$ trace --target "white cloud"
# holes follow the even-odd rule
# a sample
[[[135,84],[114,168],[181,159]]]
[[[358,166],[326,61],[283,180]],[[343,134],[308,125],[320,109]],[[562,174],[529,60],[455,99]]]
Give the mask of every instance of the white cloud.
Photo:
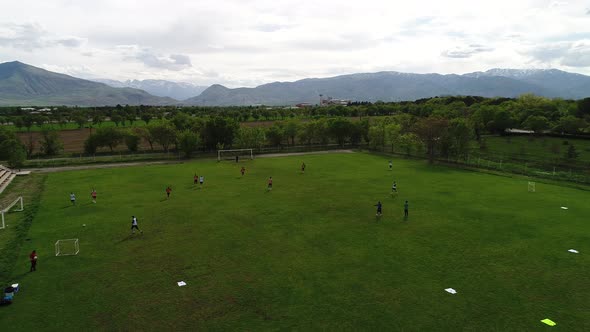
[[[221,83],[233,86],[370,71],[389,70],[418,72],[461,73],[498,67],[521,68],[530,66],[551,67],[590,74],[587,44],[590,37],[588,0],[522,0],[481,0],[475,6],[472,0],[427,1],[419,0],[404,2],[377,0],[365,0],[361,2],[334,0],[315,1],[285,0],[198,0],[192,1],[168,0],[165,4],[157,0],[49,1],[20,0],[3,3],[0,19],[0,61],[18,60],[35,65],[60,69],[86,78],[98,73],[103,77],[121,80],[132,79],[165,79],[203,84]],[[50,52],[35,52],[41,49],[50,49]]]

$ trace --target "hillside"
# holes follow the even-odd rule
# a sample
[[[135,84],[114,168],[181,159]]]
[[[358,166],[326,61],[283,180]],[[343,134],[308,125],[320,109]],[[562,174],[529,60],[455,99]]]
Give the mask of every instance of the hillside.
[[[121,81],[106,79],[97,79],[93,81],[104,83],[110,86],[119,88],[124,87],[128,87],[143,90],[155,96],[168,97],[178,100],[183,100],[200,95],[208,86],[199,86],[191,83],[149,79],[147,80],[131,80]]]
[[[487,97],[514,97],[526,93],[532,93],[546,97],[583,98],[590,95],[590,77],[556,70],[546,71],[529,71],[520,75],[509,75],[510,71],[501,72],[493,71],[481,72],[462,75],[416,74],[393,72],[385,72],[347,75],[317,79],[305,79],[293,82],[278,82],[262,85],[255,88],[243,88],[229,89],[220,85],[213,85],[198,96],[184,101],[183,104],[192,105],[225,106],[230,105],[288,105],[304,102],[318,104],[320,94],[334,98],[358,101],[403,101],[445,95],[475,95]]]
[[[55,73],[16,61],[0,64],[0,105],[10,106],[27,105],[41,105],[45,106],[54,105],[65,105],[92,106],[126,104],[134,105],[141,104],[160,105],[177,103],[173,99],[153,96],[142,90],[127,88],[114,88],[104,84],[76,78],[67,75]]]

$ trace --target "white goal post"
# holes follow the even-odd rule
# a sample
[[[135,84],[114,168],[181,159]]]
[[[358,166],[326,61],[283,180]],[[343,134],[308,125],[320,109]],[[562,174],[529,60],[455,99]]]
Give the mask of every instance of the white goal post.
[[[60,256],[77,255],[79,252],[79,241],[76,237],[76,239],[68,239],[58,240],[55,244],[55,246],[56,256]]]
[[[528,185],[528,192],[536,192],[536,183],[534,182],[530,182],[529,180]]]
[[[244,157],[245,156],[250,159],[254,159],[253,150],[254,149],[235,149],[231,150],[218,150],[218,161],[220,161],[223,159],[235,159],[236,156],[240,157]]]
[[[0,210],[1,218],[1,222],[0,229],[4,229],[6,227],[5,222],[5,214],[9,212],[14,206],[18,204],[19,208],[15,209],[14,211],[20,212],[24,210],[23,198],[22,197],[18,197],[15,201],[12,202],[9,206],[4,209]]]

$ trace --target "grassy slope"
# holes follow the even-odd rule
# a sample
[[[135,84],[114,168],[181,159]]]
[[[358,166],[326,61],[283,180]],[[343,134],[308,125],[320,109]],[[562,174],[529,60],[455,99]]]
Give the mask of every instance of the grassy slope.
[[[9,186],[0,196],[0,209],[3,209],[13,202],[20,196],[23,197],[23,201],[27,207],[24,212],[17,212],[13,210],[19,207],[17,206],[5,215],[5,220],[6,228],[0,231],[0,282],[4,283],[10,281],[13,277],[12,272],[21,247],[26,240],[28,231],[36,212],[40,195],[43,190],[43,184],[45,179],[45,175],[39,174],[33,174],[28,176],[19,176],[14,179]]]
[[[530,137],[520,136],[504,137],[497,136],[493,137],[486,137],[488,148],[487,153],[497,156],[504,155],[511,155],[518,156],[518,158],[536,161],[552,162],[556,160],[560,163],[568,163],[563,159],[568,149],[569,145],[563,145],[563,141],[568,141],[569,144],[573,144],[579,154],[577,161],[586,163],[590,163],[590,140],[550,137]]]
[[[18,275],[28,270],[27,254],[36,247],[40,256],[38,271],[18,279],[23,289],[12,306],[1,309],[0,326],[15,326],[20,330],[100,329],[105,330],[186,330],[192,328],[258,330],[263,329],[466,330],[534,330],[543,328],[539,320],[548,317],[559,323],[555,330],[581,331],[590,329],[588,303],[590,295],[590,250],[587,219],[589,192],[537,183],[537,193],[527,193],[526,182],[502,177],[429,166],[421,162],[396,160],[394,172],[388,172],[386,160],[377,156],[357,154],[304,156],[309,171],[303,176],[297,172],[302,156],[247,161],[248,173],[240,179],[237,165],[202,161],[182,165],[84,171],[50,174],[37,216],[14,273]],[[81,255],[73,257],[52,257],[55,239],[80,237]],[[136,213],[145,235],[129,237],[129,218]],[[192,176],[195,171],[206,176],[205,189],[193,189]],[[379,199],[384,202],[384,216],[376,222],[373,205]],[[67,195],[71,189],[78,193],[80,206],[70,207]],[[89,204],[90,186],[97,185],[99,204]],[[402,203],[407,198],[411,205],[409,221],[403,221]],[[273,192],[265,193],[265,179],[271,174],[276,182]],[[392,198],[388,192],[393,178],[397,179],[400,195]],[[172,200],[163,200],[164,187],[173,184]],[[443,292],[444,288],[453,287],[460,293],[454,296]],[[189,285],[180,289],[175,282],[184,279]],[[567,252],[570,247],[582,251],[578,256]],[[563,204],[571,208],[566,211],[559,209]]]

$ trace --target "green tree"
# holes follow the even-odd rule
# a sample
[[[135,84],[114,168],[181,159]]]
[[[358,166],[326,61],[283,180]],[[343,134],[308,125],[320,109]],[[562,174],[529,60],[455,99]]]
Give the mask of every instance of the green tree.
[[[341,146],[345,145],[346,140],[350,138],[352,131],[352,126],[351,122],[343,118],[337,118],[335,119],[330,119],[328,122],[328,130],[330,137],[334,138],[337,143]]]
[[[140,117],[146,124],[147,126],[151,120],[153,115],[149,112],[146,111],[142,112]]]
[[[199,139],[200,141],[199,135],[189,130],[185,130],[180,132],[178,136],[178,143],[180,150],[182,150],[186,158],[190,158],[193,152],[197,150],[199,145]]]
[[[177,132],[173,125],[167,120],[162,120],[161,122],[148,126],[149,131],[151,136],[155,142],[161,145],[165,152],[169,152],[169,147],[176,142],[177,136]]]
[[[565,157],[569,160],[575,160],[578,158],[579,154],[576,150],[575,146],[572,144],[570,144],[566,153]]]
[[[581,129],[587,127],[587,123],[583,120],[571,115],[567,115],[559,119],[558,123],[553,129],[554,132],[571,134],[575,134],[579,133]]]
[[[449,125],[448,120],[440,117],[429,117],[418,120],[414,129],[415,134],[417,135],[427,148],[427,152],[429,159],[429,163],[433,163],[438,149],[440,146],[442,141],[447,134]]]
[[[63,148],[63,144],[60,139],[57,131],[48,129],[49,128],[44,128],[41,132],[41,140],[39,141],[40,147],[41,152],[48,156],[54,156],[60,153]]]
[[[110,151],[113,152],[115,147],[116,147],[124,141],[125,135],[122,130],[112,127],[105,127],[96,129],[96,142],[99,147],[109,147]]]
[[[284,129],[281,123],[276,123],[272,125],[272,126],[268,128],[266,132],[266,136],[272,146],[275,146],[282,147],[282,143],[285,138],[285,134]]]
[[[22,144],[19,141],[15,140],[9,143],[11,147],[9,155],[7,162],[7,166],[14,169],[21,169],[23,166],[26,159],[26,152]]]
[[[137,152],[139,148],[139,144],[141,139],[133,130],[129,130],[125,133],[124,137],[124,141],[127,147],[130,152]]]
[[[284,127],[284,132],[285,136],[289,139],[291,139],[291,145],[295,145],[295,136],[296,138],[298,132],[299,126],[298,122],[294,120],[291,120],[286,123]]]
[[[216,148],[218,144],[223,144],[226,149],[232,145],[234,137],[239,128],[239,124],[235,120],[216,116],[207,120],[201,130],[201,134],[206,148],[211,150]]]
[[[86,124],[87,120],[87,117],[83,114],[80,112],[76,114],[75,114],[73,118],[74,122],[80,127],[78,128],[83,128],[84,124]]]
[[[120,115],[115,113],[110,117],[111,121],[113,121],[117,127],[122,123],[124,126],[123,117]]]
[[[536,134],[539,134],[550,127],[549,121],[548,121],[546,117],[542,116],[535,115],[531,115],[522,123],[525,129],[533,130]]]
[[[84,145],[84,152],[90,155],[95,155],[97,150],[99,146],[98,137],[96,133],[92,134],[85,140]]]

